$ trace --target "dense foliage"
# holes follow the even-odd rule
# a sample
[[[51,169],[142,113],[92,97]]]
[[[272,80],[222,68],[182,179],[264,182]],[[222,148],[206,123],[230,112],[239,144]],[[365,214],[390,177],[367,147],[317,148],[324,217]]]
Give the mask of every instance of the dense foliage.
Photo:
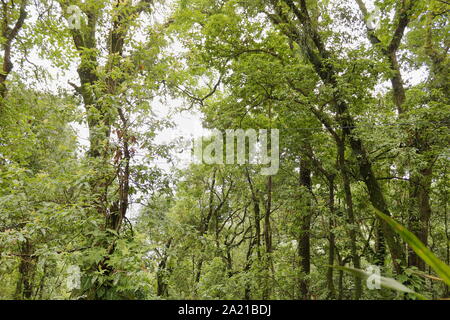
[[[144,0],[5,0],[0,3],[1,42],[0,99],[0,299],[441,299],[450,297],[450,252],[448,168],[450,131],[448,2],[439,0],[190,0],[166,1]],[[201,114],[204,129],[225,131],[232,129],[280,129],[280,170],[273,176],[260,175],[260,166],[193,163],[183,167],[176,162],[180,150],[192,151],[184,138],[160,143],[156,137],[174,124],[170,116],[162,116],[158,109]],[[372,274],[368,271],[380,268],[382,289],[371,290]],[[170,107],[181,101],[181,108]]]

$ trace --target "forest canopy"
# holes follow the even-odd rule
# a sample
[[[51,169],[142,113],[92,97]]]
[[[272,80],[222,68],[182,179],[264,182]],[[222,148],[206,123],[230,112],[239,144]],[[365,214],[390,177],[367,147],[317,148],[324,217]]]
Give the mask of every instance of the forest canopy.
[[[157,299],[240,300],[389,300],[450,298],[449,164],[450,121],[449,78],[449,1],[439,0],[1,0],[0,9],[0,300],[153,300]],[[190,137],[182,130],[197,126],[203,134]]]

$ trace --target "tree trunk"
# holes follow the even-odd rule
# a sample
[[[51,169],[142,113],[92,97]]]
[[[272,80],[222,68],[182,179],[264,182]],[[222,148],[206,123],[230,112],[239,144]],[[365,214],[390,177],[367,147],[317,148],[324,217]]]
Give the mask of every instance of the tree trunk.
[[[335,236],[333,231],[334,227],[335,202],[334,188],[335,186],[334,182],[335,177],[331,175],[328,179],[329,183],[329,207],[330,211],[329,226],[330,230],[329,231],[328,241],[329,245],[328,259],[328,263],[330,267],[327,268],[327,284],[328,294],[327,299],[334,299],[335,297],[334,279],[333,278],[334,268],[333,268],[335,257]]]
[[[162,297],[168,297],[167,273],[168,273],[167,262],[169,257],[168,250],[170,249],[173,239],[170,239],[166,245],[165,248],[162,258],[159,264],[158,263],[157,278],[157,296]]]
[[[272,243],[272,233],[271,224],[270,217],[271,219],[272,201],[272,177],[270,176],[267,183],[267,198],[266,211],[264,217],[264,237],[265,249],[264,262],[268,273],[264,280],[263,300],[267,300],[270,298],[272,290],[272,286],[270,282],[274,272],[272,257],[272,250],[273,252]]]
[[[430,167],[420,171],[420,174],[414,177],[411,177],[411,184],[412,192],[411,197],[412,203],[409,214],[409,220],[408,229],[412,232],[427,246],[428,242],[428,234],[431,215],[430,197],[432,169]],[[412,266],[417,267],[420,271],[425,271],[425,263],[410,247],[408,250],[408,266]]]
[[[311,170],[307,161],[301,161],[300,174],[300,187],[301,199],[304,203],[300,217],[300,226],[298,244],[298,253],[300,260],[300,265],[301,277],[299,285],[300,285],[300,298],[304,300],[310,300],[309,280],[311,259],[310,247],[311,223],[311,213],[312,209],[311,204],[311,195],[312,189]]]
[[[37,257],[33,256],[34,251],[32,245],[27,238],[21,246],[21,258],[19,266],[19,277],[16,288],[15,297],[18,301],[23,299],[28,300],[32,298],[33,294],[33,282],[36,266],[37,261]]]
[[[375,256],[374,258],[375,265],[376,265],[381,267],[385,265],[386,251],[385,237],[383,231],[383,226],[382,226],[380,221],[378,220],[375,227],[376,229]]]
[[[360,258],[358,253],[357,244],[357,225],[354,213],[353,206],[353,202],[351,190],[350,182],[345,161],[345,150],[344,139],[342,139],[338,145],[339,155],[339,165],[341,174],[343,181],[344,195],[346,206],[348,225],[350,228],[348,232],[350,237],[350,247],[354,268],[361,269]],[[362,282],[359,276],[355,275],[354,278],[355,288],[355,292],[354,299],[359,300],[362,294]]]
[[[246,263],[243,271],[246,273],[250,271],[252,264],[252,258],[253,248],[256,241],[254,238],[249,241],[249,245],[246,256]],[[244,300],[251,300],[251,281],[247,280],[245,285]]]

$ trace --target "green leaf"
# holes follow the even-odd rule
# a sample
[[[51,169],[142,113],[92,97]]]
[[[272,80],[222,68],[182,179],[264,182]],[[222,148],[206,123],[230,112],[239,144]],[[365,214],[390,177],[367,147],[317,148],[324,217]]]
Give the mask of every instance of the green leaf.
[[[388,278],[386,277],[380,276],[380,286],[384,288],[390,289],[401,292],[412,294],[421,300],[428,300],[428,298],[422,295],[417,293],[396,280],[392,278]],[[335,269],[351,273],[367,280],[372,274],[362,270],[348,267],[338,266],[329,266]]]
[[[375,210],[376,214],[390,225],[416,253],[420,257],[437,273],[448,286],[450,286],[450,266],[447,265],[434,255],[416,236],[394,220],[390,217],[384,214],[378,210]]]

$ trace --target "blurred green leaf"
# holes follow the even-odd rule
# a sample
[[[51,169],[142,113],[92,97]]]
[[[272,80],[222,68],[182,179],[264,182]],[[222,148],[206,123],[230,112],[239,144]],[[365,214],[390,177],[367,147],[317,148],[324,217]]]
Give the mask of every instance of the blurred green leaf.
[[[450,267],[443,262],[432,253],[416,236],[394,220],[393,219],[377,210],[376,209],[376,214],[385,221],[403,238],[416,253],[420,257],[439,275],[446,284],[450,286]]]
[[[421,300],[428,300],[428,298],[422,295],[417,293],[396,280],[392,278],[388,278],[386,277],[380,276],[379,281],[380,279],[380,286],[384,288],[390,289],[401,292],[412,294]],[[329,266],[335,269],[351,273],[367,280],[372,274],[367,272],[363,270],[347,267],[337,266]]]

